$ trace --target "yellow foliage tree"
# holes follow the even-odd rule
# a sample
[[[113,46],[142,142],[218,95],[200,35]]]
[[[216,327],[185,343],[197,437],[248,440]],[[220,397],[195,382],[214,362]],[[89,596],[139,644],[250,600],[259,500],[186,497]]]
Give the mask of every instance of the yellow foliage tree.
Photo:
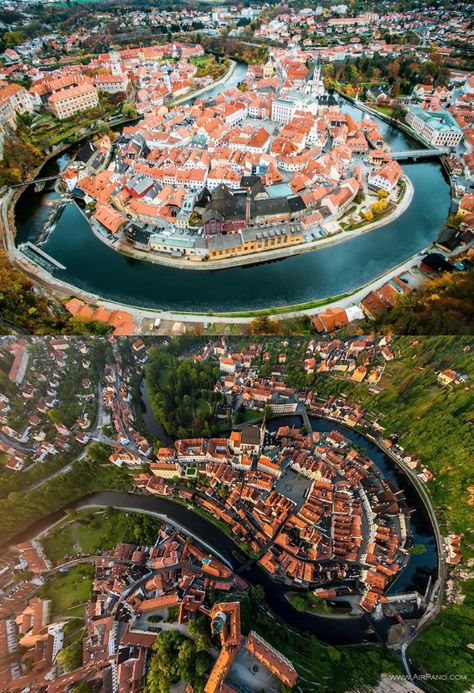
[[[386,209],[388,205],[388,201],[386,199],[382,199],[377,202],[373,203],[370,208],[373,214],[375,215],[379,214]]]

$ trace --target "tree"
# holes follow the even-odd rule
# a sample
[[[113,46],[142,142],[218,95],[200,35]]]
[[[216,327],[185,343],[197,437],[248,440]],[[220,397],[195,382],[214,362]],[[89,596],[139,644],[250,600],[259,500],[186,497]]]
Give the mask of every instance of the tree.
[[[212,660],[208,652],[204,651],[197,651],[195,659],[195,669],[196,675],[200,678],[204,677],[211,668]]]
[[[193,679],[195,663],[195,645],[189,640],[185,640],[181,645],[178,652],[178,665],[181,676],[187,683],[191,683]]]
[[[82,637],[76,640],[68,646],[64,648],[58,653],[57,658],[58,662],[63,668],[65,672],[69,672],[81,667],[83,660],[83,646]]]
[[[278,332],[278,324],[276,321],[272,321],[267,315],[260,315],[252,320],[249,326],[249,330],[250,334],[262,335],[277,334]]]
[[[125,102],[122,107],[122,111],[123,115],[127,117],[132,118],[137,115],[136,109],[135,108],[133,104],[129,102]]]
[[[259,584],[258,584],[251,586],[251,596],[257,601],[261,601],[265,598],[265,594],[263,586]]]
[[[387,208],[388,204],[388,203],[387,199],[380,199],[379,201],[372,204],[370,208],[371,211],[374,216],[381,213],[382,212]]]
[[[7,48],[13,48],[18,45],[21,45],[25,40],[25,34],[21,31],[10,31],[3,34],[3,40]]]
[[[435,279],[426,281],[414,292],[398,295],[395,306],[376,321],[373,329],[377,332],[389,332],[393,334],[431,334],[454,335],[473,334],[474,326],[474,269],[470,268],[464,272],[446,273]]]

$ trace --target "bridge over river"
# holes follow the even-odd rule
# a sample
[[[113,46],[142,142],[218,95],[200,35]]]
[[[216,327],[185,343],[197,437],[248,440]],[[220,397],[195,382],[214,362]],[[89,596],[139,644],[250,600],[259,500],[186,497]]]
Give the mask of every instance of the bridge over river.
[[[395,160],[401,161],[402,160],[406,161],[411,160],[415,161],[419,159],[433,158],[436,157],[449,154],[451,150],[447,147],[441,147],[443,148],[423,149],[416,149],[401,151],[397,151],[391,152],[391,157]]]

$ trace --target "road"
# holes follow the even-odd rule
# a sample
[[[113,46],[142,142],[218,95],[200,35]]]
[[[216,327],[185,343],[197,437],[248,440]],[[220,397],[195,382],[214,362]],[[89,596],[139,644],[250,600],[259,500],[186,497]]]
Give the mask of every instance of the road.
[[[86,449],[84,448],[79,455],[74,458],[71,462],[50,474],[33,483],[29,486],[23,489],[22,492],[25,493],[36,489],[46,482],[61,475],[69,472],[73,467],[76,462],[86,457]],[[101,381],[102,373],[99,373],[97,392],[97,411],[96,424],[93,430],[89,434],[91,439],[100,442],[100,435],[102,430],[104,410],[102,400],[102,388]],[[2,434],[0,434],[0,441],[2,438]],[[115,440],[113,444],[117,444]]]
[[[408,680],[413,683],[413,680],[406,654],[407,646],[408,648],[408,643],[404,642],[401,647],[401,651],[400,652],[402,661],[406,674]]]
[[[0,442],[4,443],[4,444],[9,446],[20,452],[29,452],[32,448],[19,441],[10,438],[6,436],[0,432]]]

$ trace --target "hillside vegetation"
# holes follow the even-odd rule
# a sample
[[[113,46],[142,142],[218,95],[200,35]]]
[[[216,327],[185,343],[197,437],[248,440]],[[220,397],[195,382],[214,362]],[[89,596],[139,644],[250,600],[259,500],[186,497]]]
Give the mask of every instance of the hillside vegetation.
[[[108,332],[110,328],[102,323],[84,323],[72,317],[56,302],[38,290],[30,279],[22,272],[12,267],[6,257],[0,254],[0,334],[17,333],[27,333],[39,335],[78,334],[103,334]]]
[[[453,335],[474,334],[474,267],[464,272],[446,273],[435,279],[426,281],[417,291],[399,296],[396,306],[373,323],[368,323],[367,330],[375,334],[385,333],[413,335],[429,334],[434,335]]]
[[[148,395],[153,412],[168,434],[179,438],[200,435],[209,436],[220,427],[214,411],[219,397],[214,392],[214,386],[219,377],[219,369],[213,361],[194,362],[191,358],[178,359],[170,350],[161,348],[152,350],[150,359],[145,368]]]

